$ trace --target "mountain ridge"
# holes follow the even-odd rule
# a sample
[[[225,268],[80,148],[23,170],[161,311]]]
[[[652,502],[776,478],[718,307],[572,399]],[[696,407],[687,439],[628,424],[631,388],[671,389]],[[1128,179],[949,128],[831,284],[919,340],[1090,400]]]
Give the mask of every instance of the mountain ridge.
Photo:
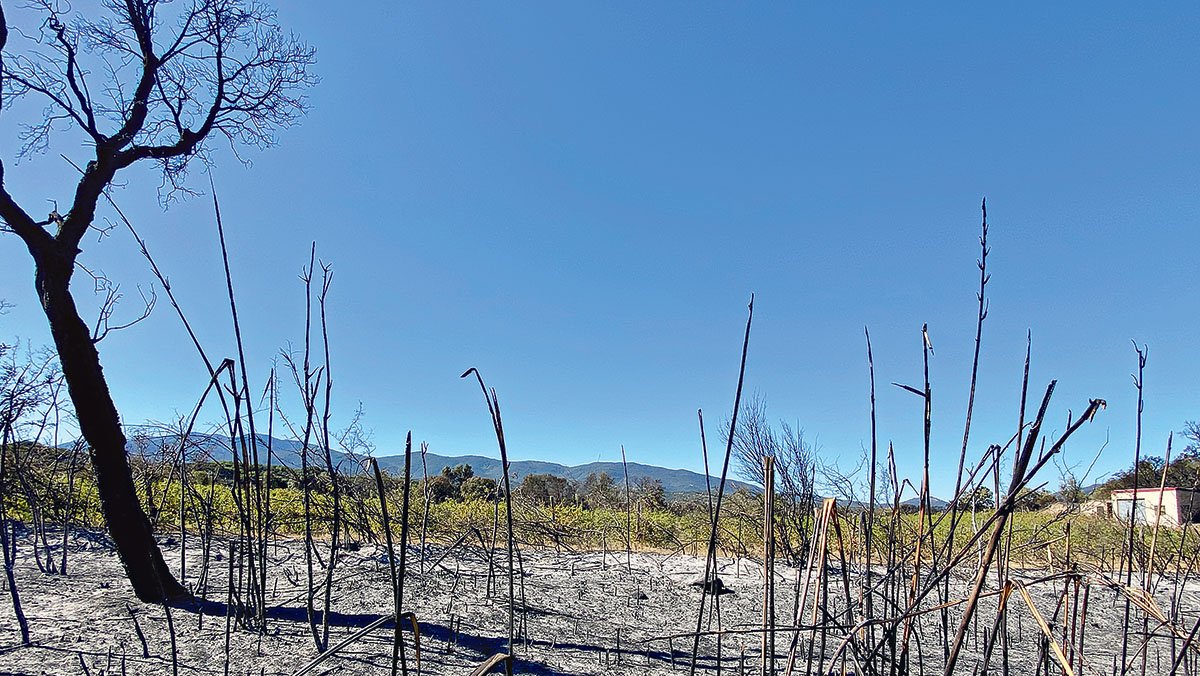
[[[532,474],[549,474],[582,483],[590,473],[607,472],[619,485],[624,483],[624,468],[620,461],[598,461],[575,465],[538,460],[509,460],[510,480],[517,484],[526,476]],[[629,480],[632,485],[644,478],[660,481],[666,494],[704,493],[709,489],[704,474],[684,469],[677,469],[637,462],[628,462]],[[476,454],[446,455],[429,452],[425,454],[425,465],[430,476],[438,475],[445,468],[468,463],[475,475],[497,480],[503,478],[500,459]],[[259,435],[260,462],[265,462],[265,446],[269,442],[274,463],[293,468],[300,467],[303,442]],[[229,436],[194,433],[189,438],[190,443],[201,448],[213,459],[230,460],[232,451]],[[168,448],[176,444],[177,436],[155,436],[133,435],[127,445],[131,452]],[[403,454],[395,455],[374,455],[382,470],[396,476],[403,471]],[[350,455],[339,451],[331,451],[332,458],[339,471],[350,473],[362,470]],[[761,490],[757,485],[727,478],[727,490],[745,489],[756,492]],[[422,471],[420,454],[414,451],[412,459],[413,478],[420,478]],[[321,447],[310,443],[310,453],[317,453],[310,461],[323,466]],[[720,479],[710,476],[712,488],[717,489]]]

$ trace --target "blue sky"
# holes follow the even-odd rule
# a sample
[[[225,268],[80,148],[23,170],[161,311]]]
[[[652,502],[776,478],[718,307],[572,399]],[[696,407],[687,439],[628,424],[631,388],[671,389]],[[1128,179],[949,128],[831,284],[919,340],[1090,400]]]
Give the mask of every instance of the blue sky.
[[[476,365],[500,394],[512,456],[575,463],[618,458],[621,443],[634,461],[699,469],[695,410],[704,408],[711,438],[732,404],[747,299],[757,294],[746,389],[766,396],[771,414],[800,426],[825,459],[851,469],[870,441],[864,325],[874,339],[881,444],[894,441],[902,474],[919,476],[921,404],[888,382],[920,383],[922,322],[933,340],[934,494],[949,494],[962,433],[974,329],[980,198],[989,198],[992,308],[985,327],[971,456],[1014,432],[1026,330],[1034,334],[1031,398],[1057,377],[1052,429],[1099,396],[1110,405],[1069,447],[1066,460],[1083,468],[1108,440],[1093,476],[1130,462],[1134,432],[1133,340],[1147,344],[1145,449],[1159,455],[1169,432],[1200,416],[1198,235],[1197,8],[1034,4],[994,8],[869,6],[857,9],[684,3],[357,3],[353,12],[333,12],[328,3],[288,2],[280,20],[317,47],[321,84],[311,92],[312,112],[246,167],[220,152],[213,174],[222,202],[252,369],[261,380],[281,347],[302,336],[302,289],[296,277],[313,240],[336,271],[331,303],[336,417],[344,423],[360,401],[381,452],[398,452],[409,429],[438,453],[496,453],[490,425],[476,386],[457,377]],[[115,196],[138,225],[212,353],[234,355],[210,203],[202,197],[161,209],[152,172],[135,170]],[[165,303],[148,321],[102,342],[102,355],[119,407],[128,422],[170,418],[193,407],[206,375]],[[16,108],[0,118],[7,188],[34,211],[70,195],[70,173],[56,153],[85,157],[78,140],[63,134],[52,153],[15,163]],[[18,306],[0,320],[0,334],[49,341],[34,298],[29,257],[14,237],[0,238],[0,295]],[[133,290],[154,283],[127,234],[86,242],[83,260]]]

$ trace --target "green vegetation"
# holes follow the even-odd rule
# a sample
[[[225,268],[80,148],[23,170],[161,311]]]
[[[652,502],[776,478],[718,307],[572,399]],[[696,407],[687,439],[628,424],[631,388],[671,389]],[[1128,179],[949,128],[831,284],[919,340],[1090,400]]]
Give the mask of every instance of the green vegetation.
[[[1190,420],[1181,435],[1187,443],[1181,453],[1176,457],[1171,457],[1169,464],[1164,456],[1144,456],[1137,464],[1121,472],[1100,486],[1092,494],[1092,498],[1106,498],[1115,490],[1132,488],[1136,485],[1141,488],[1156,488],[1162,485],[1169,487],[1194,488],[1200,487],[1200,424]]]
[[[702,494],[680,496],[667,500],[658,484],[648,481],[631,487],[630,501],[608,474],[595,475],[579,485],[552,475],[530,474],[514,490],[515,537],[522,545],[573,550],[602,549],[623,550],[630,535],[633,549],[702,554],[708,535],[708,498]],[[96,487],[81,450],[10,445],[8,463],[18,480],[4,495],[4,510],[13,518],[45,527],[63,523],[92,528],[104,527]],[[189,533],[236,535],[240,523],[233,462],[200,462],[189,464],[186,485],[180,482],[177,470],[164,463],[135,458],[132,468],[141,499],[157,532],[166,535],[178,533],[181,513]],[[1050,494],[1032,491],[1012,518],[1012,559],[1019,565],[1039,566],[1067,558],[1069,524],[1071,558],[1114,570],[1126,544],[1128,530],[1122,523],[1106,517],[1073,512],[1067,506],[1046,504]],[[475,543],[490,543],[501,513],[497,482],[474,475],[469,465],[459,465],[427,479],[413,481],[408,521],[425,525],[428,540],[449,544],[468,534]],[[726,496],[719,529],[719,548],[728,555],[759,557],[762,545],[762,498],[741,488]],[[377,494],[373,480],[365,474],[338,475],[342,491],[344,542],[383,542]],[[305,521],[300,471],[273,467],[269,494],[270,532],[283,537],[302,537]],[[908,507],[893,516],[890,509],[878,508],[873,528],[876,542],[888,542],[893,517],[898,550],[911,550],[921,529],[920,515]],[[1163,529],[1158,535],[1155,567],[1170,567],[1200,552],[1200,532]],[[311,469],[312,529],[327,538],[333,506],[328,474]],[[984,488],[976,493],[975,508],[954,533],[955,549],[965,548],[990,515],[991,493]],[[864,547],[859,512],[840,511],[842,536],[834,545],[849,555]],[[394,531],[398,529],[402,482],[389,474],[383,479]],[[935,515],[934,542],[944,543],[949,534],[949,521]],[[1153,536],[1152,528],[1137,533],[1137,547],[1147,553]]]

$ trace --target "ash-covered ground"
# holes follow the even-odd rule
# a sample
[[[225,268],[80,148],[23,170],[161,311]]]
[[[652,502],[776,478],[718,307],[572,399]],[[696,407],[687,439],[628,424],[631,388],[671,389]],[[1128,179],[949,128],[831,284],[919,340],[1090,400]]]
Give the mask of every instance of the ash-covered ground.
[[[166,608],[134,600],[117,558],[103,534],[81,531],[70,537],[67,576],[44,573],[34,562],[28,535],[19,540],[16,579],[31,630],[32,646],[22,646],[6,584],[0,597],[0,672],[27,674],[168,674],[177,665],[180,674],[295,674],[318,655],[305,609],[306,576],[302,542],[283,541],[270,548],[266,633],[226,622],[228,557],[211,561],[205,607],[168,609],[175,634],[174,660]],[[519,553],[525,574],[516,582],[517,674],[687,674],[693,638],[700,601],[703,559],[679,554],[574,553],[525,548]],[[423,559],[418,548],[408,550],[404,610],[416,613],[420,627],[420,674],[465,674],[490,655],[507,650],[508,609],[504,551],[497,550],[489,594],[489,553],[481,548],[430,546]],[[749,559],[722,559],[719,573],[729,591],[719,597],[723,637],[707,636],[701,641],[698,671],[716,672],[719,648],[721,672],[762,673],[761,635],[763,578],[761,564]],[[383,548],[363,543],[356,551],[342,551],[332,589],[329,644],[333,646],[393,612],[388,558]],[[1125,630],[1124,605],[1113,591],[1094,584],[1090,591],[1085,625],[1083,673],[1111,673]],[[345,646],[309,672],[313,674],[384,674],[390,671],[393,631],[388,622]],[[1019,594],[1010,599],[1008,654],[1012,672],[1035,673],[1043,648],[1042,633]],[[941,612],[921,614],[912,624],[910,667],[913,674],[942,672]],[[848,632],[838,622],[824,635],[801,632],[795,673],[818,673],[821,650],[832,656]],[[974,673],[995,616],[996,595],[981,600],[978,627],[969,632],[958,672]],[[1031,586],[1036,605],[1061,643],[1063,609],[1057,609],[1066,579]],[[778,625],[790,625],[797,584],[803,571],[778,565],[775,608]],[[1146,673],[1170,673],[1171,643],[1160,626],[1146,653]],[[829,613],[843,606],[846,586],[841,570],[829,570]],[[1200,602],[1195,588],[1182,593],[1180,625],[1192,628]],[[775,642],[777,673],[784,673],[792,631],[779,631]],[[200,550],[189,542],[186,582],[194,585],[201,568]],[[1141,643],[1142,614],[1135,609],[1131,615],[1132,651]],[[174,539],[163,538],[164,556],[177,567],[181,549]],[[823,663],[838,674],[860,670],[850,658]],[[405,630],[408,673],[417,673],[411,631]],[[966,596],[967,579],[951,582],[951,599]],[[876,618],[895,614],[881,599],[874,603]],[[859,597],[861,577],[850,573],[850,597]],[[959,618],[956,606],[946,612],[952,631]],[[1033,581],[1049,571],[1025,571],[1020,578]],[[992,657],[993,670],[999,672],[1000,648]],[[803,622],[812,618],[812,595]],[[718,628],[714,617],[703,629]]]

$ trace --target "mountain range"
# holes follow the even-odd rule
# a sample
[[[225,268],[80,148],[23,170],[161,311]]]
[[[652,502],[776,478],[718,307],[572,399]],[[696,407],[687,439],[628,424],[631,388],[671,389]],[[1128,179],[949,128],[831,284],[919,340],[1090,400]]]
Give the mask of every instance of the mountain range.
[[[624,480],[624,469],[621,462],[595,462],[572,466],[536,460],[509,460],[510,481],[518,483],[529,474],[549,474],[577,482],[583,482],[589,474],[606,472],[620,485]],[[630,461],[627,465],[631,485],[644,478],[660,481],[666,494],[702,493],[707,491],[707,482],[703,474],[687,470],[666,468]],[[429,452],[425,454],[423,471],[421,455],[414,451],[411,471],[414,478],[420,478],[425,471],[432,477],[446,468],[464,464],[470,465],[475,475],[498,480],[503,478],[500,459],[477,455],[446,456]],[[265,449],[269,442],[274,463],[293,468],[301,467],[302,442],[269,437],[259,434],[260,461],[265,463]],[[188,440],[216,460],[231,460],[229,437],[224,436],[193,433]],[[134,452],[174,447],[179,437],[133,435],[129,442],[129,452]],[[364,471],[359,459],[338,451],[331,451],[333,461],[340,471],[351,474]],[[381,469],[394,476],[403,473],[404,455],[375,455]],[[726,490],[742,488],[757,492],[760,488],[749,483],[728,479]],[[316,443],[310,446],[310,461],[323,466],[323,455]],[[720,478],[710,477],[713,490],[717,487]]]

